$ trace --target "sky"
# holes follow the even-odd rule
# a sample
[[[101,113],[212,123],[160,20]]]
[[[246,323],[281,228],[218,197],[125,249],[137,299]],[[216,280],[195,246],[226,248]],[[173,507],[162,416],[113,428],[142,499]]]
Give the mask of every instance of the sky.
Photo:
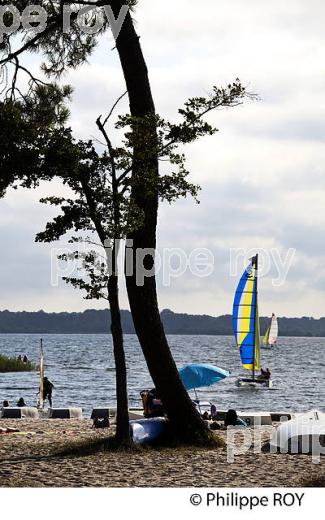
[[[205,0],[199,4],[193,0],[140,0],[134,17],[147,63],[157,110],[162,116],[178,121],[177,109],[190,97],[209,94],[213,85],[224,86],[239,78],[249,91],[258,95],[258,101],[246,100],[242,106],[213,113],[208,120],[220,130],[216,135],[203,139],[185,149],[192,181],[202,187],[199,206],[190,198],[172,205],[162,204],[159,211],[158,240],[159,255],[168,260],[174,272],[158,272],[159,305],[177,312],[218,315],[231,313],[233,295],[242,270],[255,252],[259,252],[262,266],[259,288],[260,315],[268,315],[274,312],[280,316],[323,316],[325,289],[325,171],[325,41],[324,37],[325,5],[321,0],[295,0],[264,2],[257,0]],[[65,241],[52,245],[34,243],[34,237],[56,213],[38,203],[39,198],[46,194],[61,193],[62,187],[56,184],[33,191],[8,192],[6,198],[0,201],[0,233],[2,244],[0,267],[0,309],[20,310],[73,311],[105,307],[105,302],[95,303],[83,300],[80,293],[60,283],[52,287],[53,248],[65,247]],[[84,138],[98,137],[95,120],[98,115],[108,111],[125,87],[112,37],[106,35],[88,63],[63,79],[75,87],[71,110],[71,123],[77,136]],[[193,257],[199,248],[213,264],[207,277],[198,276],[193,267]],[[190,260],[190,267],[179,277],[175,274],[185,257]],[[122,278],[121,283],[121,307],[129,308]],[[39,57],[26,58],[26,63],[36,71],[39,65]],[[128,111],[127,100],[118,105],[120,114]]]

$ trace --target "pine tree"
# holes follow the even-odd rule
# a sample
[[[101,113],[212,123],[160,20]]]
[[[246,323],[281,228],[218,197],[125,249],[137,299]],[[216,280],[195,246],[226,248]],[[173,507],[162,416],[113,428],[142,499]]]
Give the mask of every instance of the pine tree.
[[[245,88],[237,81],[223,89],[215,88],[211,97],[191,99],[180,112],[183,119],[181,124],[164,126],[164,122],[156,115],[146,64],[130,11],[126,17],[116,41],[116,47],[125,79],[131,112],[120,124],[129,125],[128,143],[131,151],[130,162],[123,175],[125,180],[129,180],[131,206],[135,208],[142,225],[130,228],[126,237],[133,242],[133,250],[146,249],[155,250],[158,207],[161,184],[168,190],[170,181],[159,174],[159,159],[165,151],[173,164],[184,165],[184,159],[177,153],[171,156],[179,144],[189,143],[206,134],[213,133],[213,129],[204,121],[204,115],[213,109],[234,106],[240,103],[247,94]],[[146,277],[142,286],[137,285],[136,267],[134,263],[133,273],[126,277],[128,295],[135,328],[154,383],[163,401],[172,424],[180,437],[187,439],[206,438],[205,427],[182,384],[164,332],[159,313],[155,277]],[[17,93],[17,73],[27,73],[30,78],[31,89],[44,87],[20,63],[20,56],[27,51],[37,52],[44,56],[46,63],[42,68],[49,77],[58,79],[66,70],[80,66],[89,58],[97,43],[98,36],[108,29],[107,22],[97,36],[86,35],[81,32],[75,15],[71,15],[71,30],[69,34],[62,34],[62,7],[71,1],[39,1],[48,11],[47,27],[44,33],[31,36],[16,50],[12,49],[12,35],[6,36],[2,46],[4,57],[0,65],[14,68],[14,83],[9,90],[12,101]],[[116,19],[124,3],[123,0],[111,0],[110,4]],[[147,257],[144,268],[151,270],[154,266],[154,258]],[[100,9],[106,2],[98,1],[90,3]],[[29,1],[21,0],[19,4],[22,8]],[[177,190],[182,189],[182,175]],[[133,9],[137,2],[128,2]],[[87,18],[91,24],[93,13]],[[166,141],[161,148],[162,136]],[[174,194],[170,193],[169,198],[174,199]],[[74,4],[85,4],[76,0]]]

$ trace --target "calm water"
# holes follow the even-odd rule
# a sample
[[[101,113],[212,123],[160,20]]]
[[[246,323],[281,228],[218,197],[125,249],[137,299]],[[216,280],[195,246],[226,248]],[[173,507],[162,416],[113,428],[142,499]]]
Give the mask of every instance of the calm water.
[[[240,389],[235,386],[235,379],[242,372],[238,352],[232,337],[220,336],[170,336],[169,340],[174,357],[179,368],[188,363],[197,362],[211,363],[231,371],[231,377],[207,389],[202,389],[198,392],[201,399],[213,400],[220,409],[228,408],[282,411],[286,410],[301,411],[316,408],[325,411],[324,389],[325,367],[325,338],[280,338],[279,346],[272,350],[262,350],[262,366],[271,368],[275,389]],[[115,377],[111,337],[107,335],[43,335],[46,360],[46,374],[55,385],[54,406],[82,406],[86,415],[90,413],[93,406],[115,405]],[[135,336],[128,334],[125,338],[129,378],[130,406],[140,406],[139,393],[141,389],[153,387],[140,347]],[[24,397],[27,404],[36,405],[39,382],[37,373],[17,373],[15,374],[0,374],[0,402],[7,398],[13,406],[20,396]],[[40,336],[31,334],[0,334],[0,353],[12,356],[27,354],[28,358],[38,363]]]

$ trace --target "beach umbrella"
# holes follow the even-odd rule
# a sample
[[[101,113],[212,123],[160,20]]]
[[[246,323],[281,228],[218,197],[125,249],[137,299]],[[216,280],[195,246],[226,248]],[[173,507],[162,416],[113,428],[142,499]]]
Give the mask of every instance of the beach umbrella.
[[[186,389],[189,390],[194,389],[196,395],[195,389],[202,387],[210,386],[224,379],[230,375],[229,371],[223,369],[212,365],[206,364],[189,364],[180,369],[179,372],[182,381]]]

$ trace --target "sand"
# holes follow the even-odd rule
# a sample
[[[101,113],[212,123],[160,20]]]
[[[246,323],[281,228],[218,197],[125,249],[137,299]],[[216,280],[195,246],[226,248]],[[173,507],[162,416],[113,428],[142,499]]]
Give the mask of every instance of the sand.
[[[235,457],[235,462],[231,464],[227,462],[227,452],[225,448],[207,449],[189,447],[173,449],[169,448],[145,448],[131,453],[115,452],[102,452],[84,456],[63,456],[60,451],[84,441],[104,438],[113,433],[113,428],[102,430],[91,429],[91,420],[8,420],[1,419],[0,428],[11,427],[18,428],[22,432],[31,432],[27,435],[12,434],[0,435],[0,487],[7,487],[194,487],[271,487],[275,486],[298,487],[304,485],[304,480],[324,475],[324,456],[319,464],[314,464],[310,455],[271,454],[267,453],[255,454],[251,450],[246,453]],[[263,429],[262,436],[263,441],[268,439],[267,429]],[[220,435],[226,438],[226,432],[222,431]]]

